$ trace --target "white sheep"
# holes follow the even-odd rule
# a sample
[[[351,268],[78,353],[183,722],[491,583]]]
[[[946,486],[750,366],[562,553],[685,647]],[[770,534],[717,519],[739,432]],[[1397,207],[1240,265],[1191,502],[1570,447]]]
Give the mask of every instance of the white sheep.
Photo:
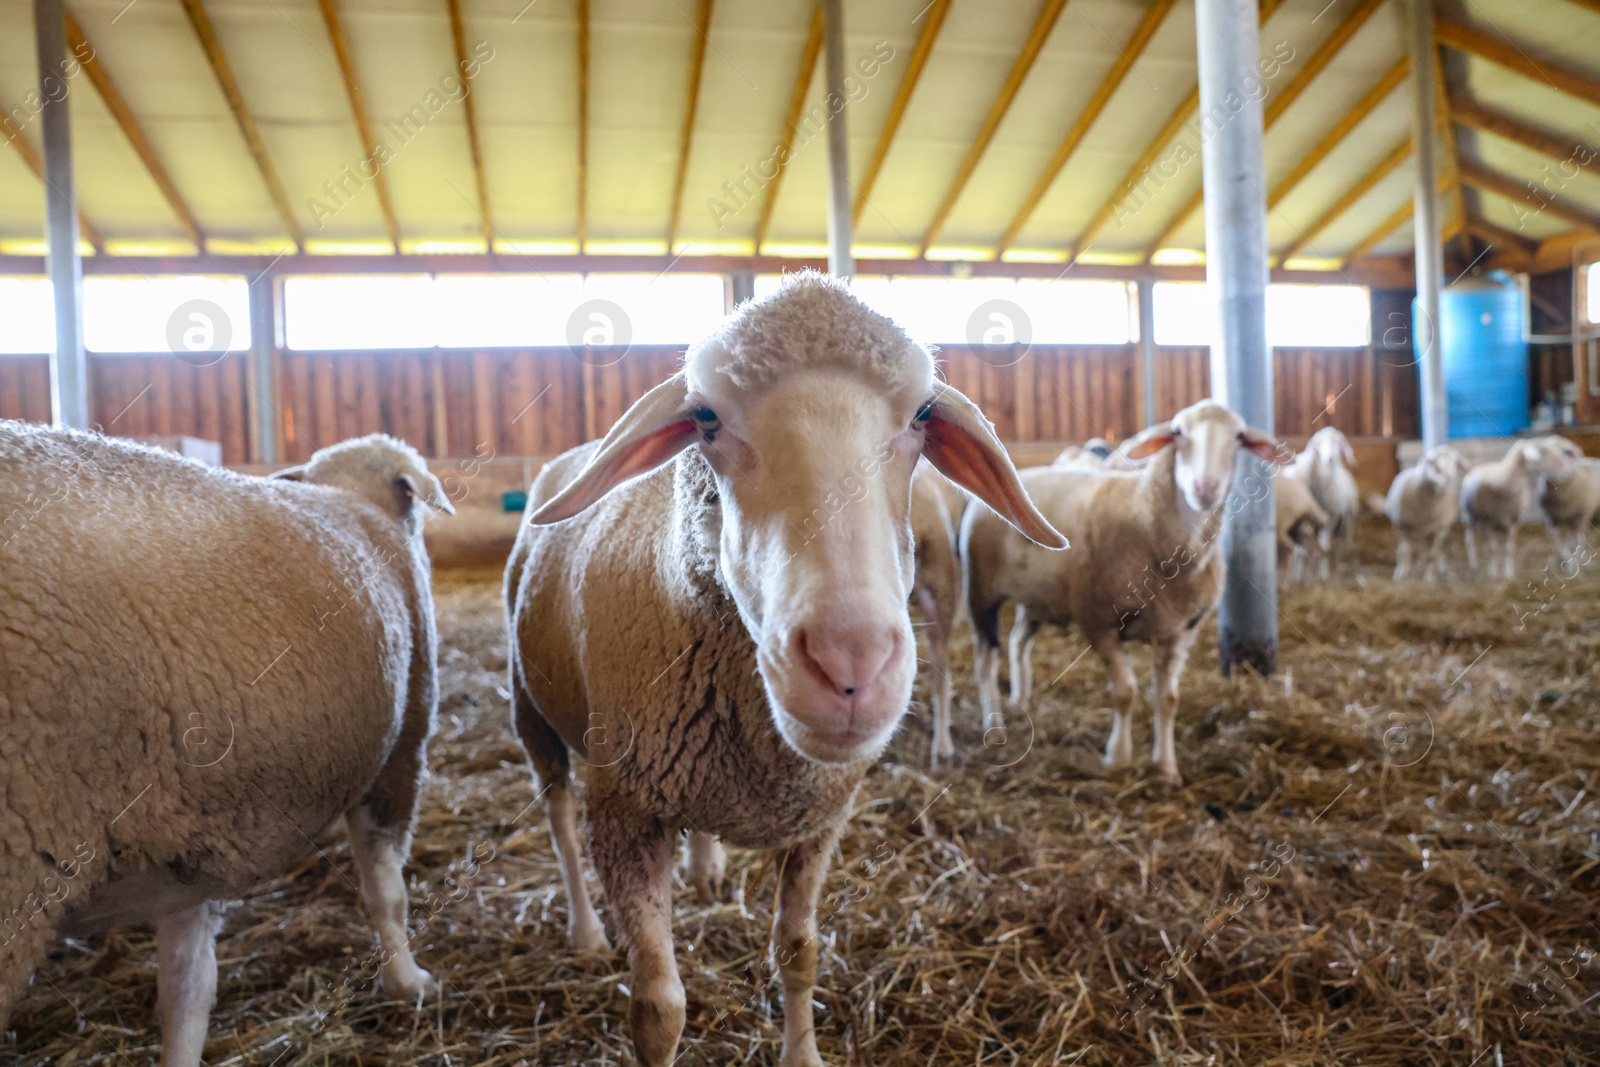
[[[1548,478],[1561,481],[1571,472],[1572,461],[1564,450],[1547,437],[1517,440],[1502,459],[1473,467],[1463,478],[1460,500],[1460,515],[1463,522],[1470,569],[1479,567],[1479,540],[1483,542],[1487,577],[1514,578],[1516,537],[1519,525],[1532,514]]]
[[[276,480],[247,477],[108,437],[0,421],[0,662],[0,758],[6,762],[6,801],[0,809],[0,902],[42,901],[41,908],[6,913],[0,959],[0,1022],[53,941],[131,923],[155,923],[159,953],[158,994],[166,1067],[199,1065],[217,982],[214,942],[222,901],[238,898],[311,853],[315,834],[344,814],[363,897],[381,942],[374,958],[386,991],[409,1000],[431,987],[407,946],[404,863],[409,853],[414,806],[436,705],[436,638],[420,502],[451,510],[442,490],[413,449],[384,436],[336,444]]]
[[[1350,543],[1359,520],[1362,503],[1358,486],[1350,470],[1356,463],[1353,449],[1345,434],[1329,425],[1315,432],[1285,473],[1302,481],[1328,517],[1319,535],[1321,555],[1318,565],[1318,576],[1326,580],[1337,565],[1345,547]]]
[[[747,303],[687,355],[684,368],[640,399],[601,440],[552,460],[533,484],[527,520],[506,572],[515,724],[545,793],[569,902],[569,933],[578,949],[602,949],[606,938],[583,881],[569,785],[569,749],[586,757],[590,848],[632,967],[631,1032],[641,1063],[661,1067],[674,1060],[686,1013],[673,949],[670,900],[673,841],[683,828],[745,848],[782,851],[774,942],[785,1002],[783,1064],[820,1064],[810,1008],[817,956],[815,903],[856,789],[907,709],[916,661],[908,604],[913,581],[910,480],[919,455],[1045,545],[1066,545],[1032,505],[988,422],[968,398],[934,378],[934,361],[899,328],[855,299],[843,283],[803,271],[766,298]]]
[[[953,698],[953,682],[949,648],[952,635],[965,609],[961,595],[961,569],[955,546],[955,529],[943,486],[946,480],[929,466],[921,464],[913,478],[910,514],[913,534],[915,574],[912,593],[927,622],[923,630],[928,647],[929,687],[932,725],[931,766],[941,767],[955,757],[950,731],[950,711]]]
[[[1469,466],[1459,452],[1447,444],[1430,448],[1415,465],[1398,473],[1391,485],[1384,509],[1397,535],[1397,561],[1393,579],[1399,581],[1408,578],[1414,565],[1415,550],[1413,542],[1421,540],[1427,559],[1423,577],[1443,576],[1447,573],[1444,546],[1458,513],[1461,484]]]
[[[1296,476],[1286,466],[1274,472],[1274,489],[1280,566],[1287,553],[1290,566],[1283,572],[1285,584],[1304,584],[1309,582],[1322,558],[1321,533],[1329,522],[1329,516],[1318,503],[1305,482]]]
[[[1591,525],[1600,508],[1600,460],[1587,457],[1576,443],[1565,437],[1553,436],[1545,439],[1570,460],[1570,470],[1564,477],[1553,475],[1547,478],[1539,499],[1539,505],[1553,549],[1562,562],[1572,559],[1580,550],[1589,546]]]
[[[1006,601],[1016,602],[1016,619],[1011,632],[1012,698],[1025,711],[1031,698],[1031,644],[1041,625],[1075,623],[1107,666],[1117,711],[1106,758],[1113,767],[1132,760],[1132,719],[1139,694],[1123,642],[1137,640],[1152,644],[1156,677],[1154,761],[1165,778],[1179,779],[1174,747],[1178,681],[1197,632],[1220,598],[1224,565],[1216,541],[1240,448],[1270,459],[1287,459],[1287,449],[1219,404],[1205,400],[1177,413],[1170,422],[1145,431],[1126,452],[1130,459],[1154,458],[1138,472],[1042,467],[1021,471],[1021,482],[1044,514],[1072,541],[1073,549],[1057,557],[1012,534],[982,509],[968,512],[959,539],[974,630],[975,663],[985,730],[1004,729],[998,689],[999,613]],[[1250,492],[1268,493],[1271,484],[1264,478]]]

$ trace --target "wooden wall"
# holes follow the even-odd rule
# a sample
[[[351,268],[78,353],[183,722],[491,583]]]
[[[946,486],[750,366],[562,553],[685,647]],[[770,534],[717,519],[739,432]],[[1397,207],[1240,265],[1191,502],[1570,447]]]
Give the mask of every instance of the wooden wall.
[[[676,369],[683,348],[635,346],[615,361],[597,351],[587,360],[567,348],[313,352],[279,352],[275,368],[279,456],[286,462],[301,462],[320,446],[379,430],[403,438],[431,457],[548,456],[602,434],[633,401]],[[945,377],[982,406],[1005,441],[1076,442],[1096,435],[1118,440],[1142,429],[1140,366],[1135,346],[1044,346],[998,355],[987,349],[953,346],[938,353]],[[194,366],[164,354],[91,356],[92,417],[106,430],[120,435],[185,434],[221,441],[227,464],[251,462],[247,357],[232,354],[209,366]],[[1407,350],[1363,349],[1279,349],[1274,358],[1277,433],[1302,438],[1323,425],[1335,425],[1354,437],[1408,437],[1417,434],[1417,373]],[[1205,348],[1157,348],[1154,384],[1158,417],[1162,418],[1210,394],[1209,353]],[[49,415],[48,382],[44,357],[0,357],[0,417],[45,421]]]

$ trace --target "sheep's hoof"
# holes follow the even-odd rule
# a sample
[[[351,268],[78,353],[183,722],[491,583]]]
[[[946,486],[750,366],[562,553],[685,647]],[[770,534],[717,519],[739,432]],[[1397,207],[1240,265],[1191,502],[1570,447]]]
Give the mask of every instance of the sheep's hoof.
[[[793,1046],[785,1045],[780,1061],[780,1067],[824,1067],[813,1033],[807,1033],[804,1039]]]
[[[436,999],[439,992],[439,985],[428,972],[420,968],[413,962],[406,966],[392,968],[382,976],[381,983],[384,993],[398,1000],[409,1002],[419,1007]]]
[[[610,955],[613,949],[601,925],[597,921],[591,926],[587,925],[576,927],[570,930],[570,941],[575,952],[581,955]]]
[[[930,770],[939,771],[951,768],[955,761],[955,753],[954,744],[947,738],[935,740],[930,756]]]
[[[1158,779],[1165,786],[1171,789],[1182,788],[1183,780],[1181,773],[1175,765],[1171,767],[1158,767]]]

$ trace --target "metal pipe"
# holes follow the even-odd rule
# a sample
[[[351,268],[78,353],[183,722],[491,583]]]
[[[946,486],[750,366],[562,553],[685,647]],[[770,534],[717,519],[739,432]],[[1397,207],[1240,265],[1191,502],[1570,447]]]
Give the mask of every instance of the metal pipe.
[[[824,41],[826,86],[825,105],[829,111],[828,132],[829,200],[827,223],[830,274],[847,279],[855,273],[852,255],[852,192],[849,181],[847,112],[848,96],[845,83],[847,74],[844,51],[843,0],[824,0]]]
[[[1265,298],[1269,278],[1263,145],[1263,111],[1259,95],[1248,90],[1260,82],[1257,0],[1196,0],[1208,282],[1216,308],[1211,353],[1213,394],[1252,425],[1269,432],[1273,429],[1272,353],[1266,339]],[[1278,645],[1275,512],[1271,468],[1251,453],[1241,452],[1222,532],[1221,548],[1227,567],[1219,614],[1219,652],[1224,676],[1240,663],[1267,675],[1275,670]]]
[[[1153,294],[1154,279],[1147,276],[1137,280],[1136,287],[1138,314],[1139,355],[1141,363],[1143,390],[1142,402],[1143,416],[1143,425],[1147,427],[1155,424],[1157,420]]]
[[[1424,446],[1432,447],[1446,443],[1448,436],[1448,411],[1439,345],[1440,295],[1444,267],[1437,197],[1438,167],[1435,148],[1435,70],[1438,54],[1434,43],[1433,0],[1404,0],[1409,55],[1412,104],[1412,144],[1416,167],[1414,197],[1415,268],[1417,291],[1414,336],[1421,372],[1421,411]]]
[[[78,249],[79,235],[69,118],[65,81],[69,65],[77,60],[68,58],[62,0],[34,0],[35,38],[41,97],[47,101],[41,112],[46,210],[46,271],[51,282],[54,302],[55,344],[49,361],[52,419],[54,424],[79,429],[89,429],[88,370],[82,327],[82,267]]]
[[[274,369],[278,330],[277,311],[278,279],[270,274],[263,272],[250,280],[248,289],[251,338],[251,347],[248,359],[248,373],[251,384],[250,401],[256,462],[265,465],[277,463],[277,413]]]

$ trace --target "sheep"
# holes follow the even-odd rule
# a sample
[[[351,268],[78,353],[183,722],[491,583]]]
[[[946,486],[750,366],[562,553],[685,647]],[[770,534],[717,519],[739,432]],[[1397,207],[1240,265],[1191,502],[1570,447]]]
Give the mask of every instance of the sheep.
[[[1355,465],[1354,451],[1345,435],[1336,428],[1329,426],[1316,431],[1290,465],[1289,474],[1303,482],[1329,519],[1319,534],[1321,556],[1318,562],[1318,576],[1326,580],[1339,561],[1343,549],[1352,539],[1360,516],[1361,498],[1358,486],[1350,471]]]
[[[1095,436],[1081,445],[1068,445],[1053,459],[1051,467],[1086,467],[1091,469],[1100,468],[1127,470],[1135,469],[1136,465],[1104,438]]]
[[[1464,527],[1470,569],[1479,569],[1479,538],[1484,540],[1485,568],[1488,578],[1515,578],[1515,548],[1517,529],[1538,502],[1547,480],[1564,481],[1573,466],[1565,451],[1549,438],[1535,438],[1516,441],[1502,459],[1473,467],[1463,478],[1460,499],[1460,517]]]
[[[929,650],[929,684],[932,721],[931,767],[939,768],[955,757],[950,731],[950,710],[953,694],[949,647],[952,634],[961,617],[961,567],[956,555],[954,526],[941,482],[945,480],[928,465],[920,465],[913,479],[910,513],[914,544],[914,568],[913,594],[927,622],[924,632]]]
[[[1600,510],[1600,461],[1586,457],[1579,446],[1568,438],[1553,436],[1545,439],[1569,459],[1570,471],[1564,478],[1548,477],[1539,498],[1539,508],[1553,548],[1561,562],[1569,561],[1590,543],[1589,530],[1595,516]]]
[[[976,672],[985,731],[1005,729],[998,692],[999,613],[1005,601],[1016,601],[1016,620],[1011,631],[1012,699],[1025,712],[1031,697],[1030,644],[1043,623],[1075,623],[1107,666],[1117,711],[1105,758],[1114,767],[1132,760],[1132,719],[1138,692],[1123,642],[1137,640],[1152,644],[1156,677],[1154,763],[1168,781],[1180,780],[1173,744],[1178,680],[1197,632],[1220,598],[1224,564],[1215,541],[1241,447],[1264,458],[1287,458],[1287,451],[1267,433],[1248,427],[1235,413],[1212,401],[1203,401],[1177,413],[1169,423],[1147,429],[1126,452],[1131,460],[1153,457],[1141,472],[1032,467],[1021,472],[1021,482],[1052,524],[1075,546],[1061,556],[1047,555],[1008,532],[983,511],[971,511],[963,520],[959,544],[965,572],[969,614],[973,622]],[[1270,491],[1264,478],[1258,491]]]
[[[820,1065],[812,1018],[818,894],[858,785],[897,727],[909,701],[916,656],[908,605],[913,579],[910,479],[919,455],[1044,546],[1067,544],[1031,504],[989,423],[969,399],[934,377],[934,361],[899,328],[855,299],[844,282],[801,271],[768,297],[744,303],[715,332],[689,350],[683,368],[634,404],[600,442],[578,447],[547,464],[530,491],[527,516],[506,574],[514,723],[545,796],[569,904],[568,934],[579,951],[604,951],[608,942],[583,880],[570,787],[570,751],[586,758],[590,850],[632,968],[630,1031],[640,1062],[660,1067],[673,1061],[686,1018],[670,927],[671,851],[680,829],[747,848],[781,852],[774,941],[785,1006],[782,1064]]]
[[[0,965],[0,1024],[56,936],[78,937],[129,923],[155,923],[164,1067],[199,1065],[217,982],[215,951],[221,904],[288,870],[314,847],[311,836],[344,814],[363,899],[378,931],[377,968],[385,991],[410,1001],[433,988],[407,946],[404,874],[424,753],[437,705],[436,637],[420,504],[451,511],[442,489],[414,449],[379,435],[333,445],[275,479],[242,476],[127,441],[0,421],[0,514],[7,516],[0,565],[0,745],[9,773],[0,822],[0,903],[39,902],[5,916]]]
[[[1290,557],[1290,566],[1284,573],[1285,584],[1308,583],[1322,557],[1320,534],[1329,522],[1329,516],[1320,506],[1304,481],[1290,473],[1286,466],[1274,473],[1275,503],[1280,564],[1287,553]]]
[[[1392,580],[1401,581],[1410,575],[1414,562],[1413,539],[1421,539],[1428,560],[1422,577],[1444,576],[1446,572],[1444,546],[1457,515],[1462,479],[1470,466],[1458,451],[1446,444],[1429,449],[1415,465],[1400,472],[1391,484],[1384,509],[1397,535],[1397,561]]]

